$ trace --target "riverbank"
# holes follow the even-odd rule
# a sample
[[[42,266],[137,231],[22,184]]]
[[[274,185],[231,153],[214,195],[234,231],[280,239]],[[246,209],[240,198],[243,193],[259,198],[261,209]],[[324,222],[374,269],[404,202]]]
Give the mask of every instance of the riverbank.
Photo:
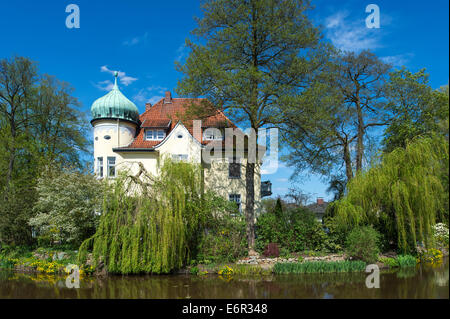
[[[214,274],[222,276],[241,275],[248,275],[265,276],[280,273],[319,273],[364,271],[366,266],[364,262],[353,260],[344,254],[323,254],[319,256],[310,253],[296,256],[270,258],[257,255],[248,257],[229,263],[217,263],[193,265],[176,271],[172,274],[183,274],[199,276],[210,274]],[[0,255],[0,268],[13,270],[25,273],[65,274],[71,271],[66,266],[77,264],[77,251],[69,250],[62,251],[55,248],[39,248],[32,251],[20,250]],[[448,256],[448,250],[442,250],[431,249],[417,257],[408,255],[398,255],[394,252],[385,253],[380,255],[376,264],[381,269],[388,269],[408,267],[412,267],[419,263],[440,263],[443,257]],[[80,275],[87,275],[104,276],[108,274],[105,268],[96,269],[92,264],[80,265]]]

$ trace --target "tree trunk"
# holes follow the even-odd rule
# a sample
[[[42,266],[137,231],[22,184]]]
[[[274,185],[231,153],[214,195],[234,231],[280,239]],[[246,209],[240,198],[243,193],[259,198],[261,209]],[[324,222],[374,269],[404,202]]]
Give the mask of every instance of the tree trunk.
[[[353,178],[353,174],[351,158],[348,142],[345,144],[344,145],[344,158],[343,158],[345,163],[346,169],[347,183]]]
[[[245,213],[247,228],[246,227],[247,234],[249,253],[254,252],[255,244],[255,229],[254,216],[255,218],[254,211],[254,195],[255,197],[254,186],[255,163],[250,163],[247,158],[246,173],[246,202]]]
[[[357,113],[358,121],[358,127],[357,144],[356,165],[356,171],[360,171],[362,168],[362,162],[364,151],[364,121],[361,107],[360,102],[358,97],[356,104]]]

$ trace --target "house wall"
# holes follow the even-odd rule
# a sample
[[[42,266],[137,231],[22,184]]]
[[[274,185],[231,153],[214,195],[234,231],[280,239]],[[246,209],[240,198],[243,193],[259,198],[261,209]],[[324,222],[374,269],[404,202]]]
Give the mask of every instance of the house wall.
[[[107,157],[116,157],[116,166],[120,166],[124,159],[121,154],[113,152],[113,148],[126,146],[132,142],[136,133],[136,126],[128,122],[113,120],[101,120],[94,123],[93,137],[94,139],[94,162],[95,170],[98,171],[98,164],[97,157],[103,157],[103,176],[107,176]],[[105,136],[109,136],[111,139],[105,139]]]
[[[224,198],[228,200],[230,194],[241,194],[241,209],[245,211],[246,193],[245,185],[246,163],[246,158],[242,159],[241,164],[241,176],[239,179],[229,178],[229,164],[228,159],[214,160],[210,165],[201,161],[202,149],[201,145],[189,132],[184,126],[180,124],[173,129],[165,141],[152,151],[146,152],[112,152],[113,148],[126,146],[132,142],[136,131],[134,126],[126,122],[119,122],[119,132],[116,121],[108,120],[104,120],[95,124],[94,131],[94,156],[97,166],[97,156],[104,156],[104,176],[107,176],[107,157],[112,156],[116,157],[116,170],[130,170],[130,173],[135,174],[139,171],[138,162],[142,163],[145,169],[153,175],[158,175],[159,167],[163,158],[167,157],[171,158],[173,154],[184,154],[188,155],[188,161],[199,164],[202,163],[204,174],[205,189],[210,189],[214,191]],[[256,164],[255,171],[255,218],[261,208],[261,191],[260,166]],[[111,140],[104,140],[105,135],[111,136]]]
[[[156,149],[161,154],[161,158],[164,158],[166,156],[170,158],[174,155],[188,155],[188,161],[199,164],[201,161],[201,145],[189,132],[183,125],[179,124],[172,130],[167,139],[164,143],[160,144]]]
[[[205,189],[211,189],[227,200],[230,194],[241,194],[241,206],[243,212],[246,206],[246,178],[245,180],[246,172],[246,167],[247,159],[241,159],[241,176],[239,179],[233,178],[229,178],[229,163],[228,159],[214,160],[209,164],[203,163],[204,171],[204,175]],[[255,217],[258,215],[261,209],[261,188],[260,169],[260,165],[256,165],[255,168],[254,187],[255,195]]]

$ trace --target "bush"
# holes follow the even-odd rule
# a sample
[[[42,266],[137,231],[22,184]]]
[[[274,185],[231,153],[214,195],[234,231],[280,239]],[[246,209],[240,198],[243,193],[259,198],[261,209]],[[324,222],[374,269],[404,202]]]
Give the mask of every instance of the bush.
[[[379,247],[380,239],[380,234],[374,229],[370,226],[364,226],[360,227],[357,227],[350,231],[347,237],[346,243],[347,247],[346,253],[352,258],[364,261],[368,263],[375,263],[378,259],[378,255],[380,251]]]
[[[408,255],[399,255],[397,258],[398,263],[400,267],[415,267],[417,263],[416,259],[414,256]]]
[[[199,263],[220,262],[232,262],[246,255],[247,253],[246,223],[242,216],[233,216],[229,211],[225,211],[220,214],[213,216],[209,219],[204,232],[197,249],[197,255],[196,257]],[[220,201],[217,197],[215,200]]]
[[[398,260],[394,258],[386,257],[382,257],[384,258],[380,258],[379,261],[390,268],[400,267]]]
[[[263,254],[266,257],[270,257],[274,258],[275,257],[279,257],[279,249],[277,244],[275,243],[269,243],[266,247]]]
[[[81,172],[74,169],[53,167],[38,179],[38,184],[36,188],[38,194],[38,198],[33,208],[36,215],[29,220],[29,225],[33,227],[38,233],[38,243],[42,246],[48,246],[56,241],[60,243],[68,243],[78,248],[82,241],[91,236],[95,233],[99,218],[96,212],[100,211],[102,198],[102,184],[94,175],[87,172]]]
[[[435,241],[438,248],[447,248],[448,250],[449,244],[449,230],[448,226],[443,223],[439,223],[433,226],[433,236]]]
[[[277,243],[280,250],[286,250],[290,252],[300,252],[306,250],[322,250],[327,248],[327,236],[320,223],[316,220],[315,215],[311,212],[302,208],[283,211],[278,204],[273,211],[264,213],[259,216],[256,226],[256,249],[262,253],[269,243]]]

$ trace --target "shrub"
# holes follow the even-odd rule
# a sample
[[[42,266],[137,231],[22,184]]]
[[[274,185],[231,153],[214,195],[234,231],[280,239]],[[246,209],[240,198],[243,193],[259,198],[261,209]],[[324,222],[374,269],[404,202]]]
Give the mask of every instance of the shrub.
[[[320,223],[316,220],[315,215],[311,212],[302,208],[286,210],[287,211],[280,210],[280,206],[276,205],[274,210],[261,214],[257,220],[256,229],[256,248],[262,253],[269,243],[278,243],[280,250],[285,249],[291,252],[300,252],[306,250],[323,250],[326,246],[327,236]]]
[[[390,268],[392,268],[399,267],[400,265],[397,259],[388,257],[383,257],[379,259],[379,261]]]
[[[417,263],[417,262],[415,257],[410,255],[399,255],[397,258],[398,263],[400,267],[415,267]]]
[[[421,253],[419,257],[419,259],[421,262],[428,263],[438,263],[442,261],[443,255],[442,251],[432,248],[428,250]]]
[[[363,226],[361,227],[356,227],[348,234],[346,243],[347,247],[347,254],[352,258],[364,261],[368,263],[375,263],[378,259],[379,249],[380,235],[377,231],[370,226]]]
[[[266,257],[270,257],[274,258],[275,257],[279,257],[279,251],[278,244],[274,243],[269,243],[266,247],[263,254]]]
[[[216,213],[207,219],[204,231],[197,247],[197,260],[201,263],[205,263],[205,261],[224,262],[232,262],[247,254],[246,224],[244,218],[240,215],[235,215],[233,211],[234,207],[226,205],[230,203],[219,197],[212,196],[210,203],[212,207],[221,207],[220,213]]]
[[[95,233],[99,218],[96,212],[100,211],[102,196],[102,184],[94,175],[87,172],[81,172],[76,169],[53,167],[40,177],[36,188],[38,195],[38,199],[34,205],[33,210],[36,215],[29,220],[29,224],[37,231],[39,244],[43,246],[48,246],[57,241],[61,243],[68,243],[78,248],[82,241],[91,236]]]
[[[448,226],[443,223],[439,223],[433,226],[433,236],[438,248],[439,247],[448,248],[449,246],[449,230]]]

